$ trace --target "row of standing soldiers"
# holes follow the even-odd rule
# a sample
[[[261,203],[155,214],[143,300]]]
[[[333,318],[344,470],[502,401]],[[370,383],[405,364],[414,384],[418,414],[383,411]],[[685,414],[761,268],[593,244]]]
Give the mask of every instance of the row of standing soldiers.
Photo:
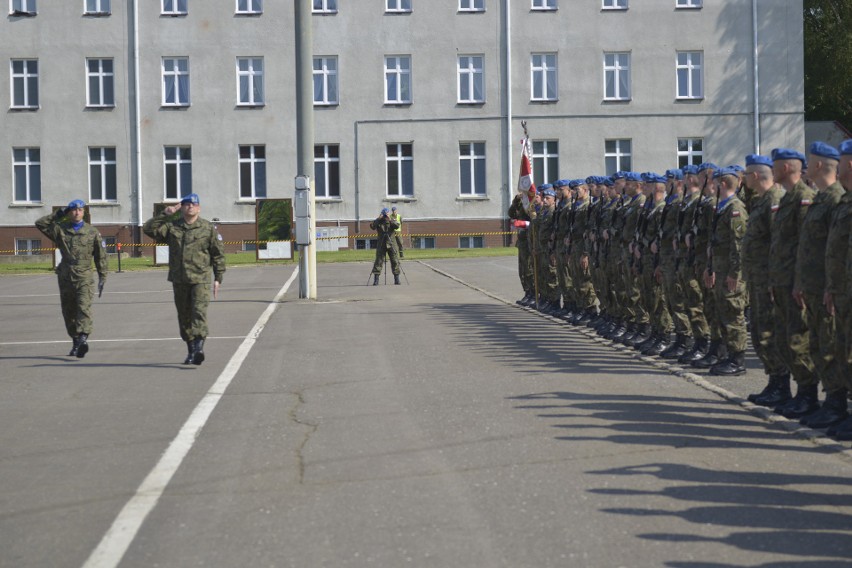
[[[849,225],[852,201],[852,139],[835,148],[819,141],[810,146],[808,155],[785,148],[773,149],[772,156],[748,155],[745,166],[720,167],[710,162],[666,171],[665,175],[619,171],[609,177],[595,176],[540,185],[532,197],[521,191],[510,205],[509,218],[518,230],[519,274],[525,295],[518,303],[577,325],[587,325],[606,338],[649,354],[725,376],[745,375],[745,354],[748,335],[769,379],[764,390],[748,396],[750,401],[814,428],[825,428],[839,439],[852,440],[852,422],[846,406],[852,387],[850,368],[852,345],[852,297],[846,283],[852,284]],[[821,405],[817,393],[820,382],[827,396]],[[791,376],[798,386],[794,397],[790,385]]]

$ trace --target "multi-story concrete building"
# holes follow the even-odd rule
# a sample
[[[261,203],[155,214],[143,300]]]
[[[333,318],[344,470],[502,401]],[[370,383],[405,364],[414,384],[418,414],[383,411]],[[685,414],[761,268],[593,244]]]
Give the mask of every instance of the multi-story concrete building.
[[[406,233],[419,234],[469,233],[474,236],[413,239],[415,246],[474,246],[503,243],[502,237],[475,236],[504,230],[506,209],[516,186],[522,121],[527,121],[533,144],[535,181],[609,173],[619,169],[658,171],[689,162],[741,163],[745,154],[778,146],[802,147],[804,141],[802,0],[313,0],[316,224],[346,226],[351,234],[363,233],[382,207],[396,205],[406,218]],[[204,217],[216,218],[226,242],[254,239],[255,199],[292,197],[296,170],[294,1],[290,0],[7,0],[10,14],[0,23],[0,60],[8,62],[9,89],[0,89],[0,180],[5,202],[0,209],[0,251],[23,251],[41,243],[32,223],[52,207],[82,197],[105,237],[127,243],[140,243],[139,227],[153,212],[154,204],[173,201],[191,191],[201,194]]]

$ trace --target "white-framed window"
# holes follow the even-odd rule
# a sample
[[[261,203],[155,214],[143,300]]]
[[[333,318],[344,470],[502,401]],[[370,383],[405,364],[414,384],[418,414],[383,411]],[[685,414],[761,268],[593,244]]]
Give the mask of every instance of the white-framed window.
[[[628,9],[628,0],[603,0],[602,9],[607,10],[624,10]]]
[[[263,0],[237,0],[236,5],[236,13],[244,15],[258,15],[263,13]]]
[[[264,94],[264,59],[261,57],[237,57],[236,62],[237,82],[238,106],[261,106],[265,103]]]
[[[37,14],[37,4],[36,0],[10,0],[10,14],[16,16],[32,16]]]
[[[412,0],[386,0],[386,12],[401,13],[412,12],[412,5],[411,7]]]
[[[340,164],[339,145],[333,144],[319,144],[314,146],[314,167],[315,197],[321,199],[340,199]]]
[[[533,178],[538,185],[559,179],[559,145],[558,141],[552,140],[539,140],[532,142],[532,158]]]
[[[190,86],[189,59],[185,57],[163,57],[162,62],[162,105],[178,107],[183,106],[189,106],[190,102]]]
[[[114,61],[110,58],[87,58],[86,63],[87,89],[87,107],[115,107],[114,79]]]
[[[387,181],[387,197],[413,197],[413,144],[409,143],[388,143],[386,147]]]
[[[84,13],[88,15],[107,15],[111,14],[111,0],[85,0],[85,9]]]
[[[355,250],[374,250],[378,248],[378,239],[374,238],[372,239],[360,238],[355,240]]]
[[[557,86],[557,55],[554,53],[533,53],[531,56],[531,100],[536,101],[553,101],[557,100],[558,93]]]
[[[485,102],[484,86],[484,55],[459,55],[457,61],[458,85],[458,103],[481,103]]]
[[[435,249],[435,240],[436,240],[434,236],[418,236],[411,238],[411,244],[410,248],[415,249]]]
[[[397,55],[393,56],[385,56],[384,61],[385,93],[385,104],[404,104],[411,103],[411,57],[408,55]]]
[[[632,170],[632,141],[629,139],[614,139],[610,140],[605,140],[605,166],[607,175],[611,175],[617,171],[628,171]]]
[[[36,203],[41,202],[41,181],[40,148],[13,148],[14,203]]]
[[[239,198],[242,200],[249,200],[267,197],[267,182],[265,150],[265,145],[240,145],[238,158],[239,168],[239,185],[240,189]]]
[[[117,252],[116,248],[117,240],[117,236],[102,236],[105,249],[108,254],[116,254]]]
[[[558,7],[558,0],[532,0],[531,10],[556,10]]]
[[[459,142],[459,170],[460,196],[486,196],[486,167],[485,142]]]
[[[162,0],[162,9],[161,14],[166,15],[187,15],[187,0]]]
[[[703,82],[703,51],[681,51],[677,53],[676,65],[677,85],[677,99],[702,99],[704,95]]]
[[[703,155],[703,138],[678,138],[677,143],[677,151],[678,167],[682,167],[686,165],[698,165],[704,162]]]
[[[703,0],[676,0],[676,8],[701,8],[703,4]]]
[[[90,147],[88,150],[89,154],[88,158],[89,174],[90,202],[117,202],[117,178],[116,149],[112,147]]]
[[[604,100],[621,101],[630,100],[631,96],[630,63],[630,53],[604,53]]]
[[[15,240],[15,255],[34,255],[41,254],[41,239],[17,238]]]
[[[38,60],[34,59],[13,59],[10,66],[12,93],[12,108],[20,108],[33,109],[39,107],[39,91]]]
[[[331,13],[337,13],[338,10],[337,5],[337,0],[313,0],[312,13],[322,13],[326,14]]]
[[[164,199],[167,201],[176,201],[192,192],[192,173],[191,146],[164,146]]]
[[[485,12],[485,0],[459,0],[459,12]]]
[[[459,248],[463,249],[476,248],[484,248],[484,236],[480,235],[474,235],[470,236],[459,236]]]
[[[330,106],[339,104],[338,77],[338,58],[335,56],[313,57],[313,90],[314,104],[318,106]]]

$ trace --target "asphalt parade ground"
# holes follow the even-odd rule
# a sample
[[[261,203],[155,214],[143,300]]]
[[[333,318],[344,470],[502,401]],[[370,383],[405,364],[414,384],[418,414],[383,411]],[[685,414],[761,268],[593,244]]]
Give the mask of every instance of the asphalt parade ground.
[[[95,301],[95,327],[85,359],[69,358],[54,275],[0,277],[0,567],[122,566],[423,567],[848,567],[852,562],[852,455],[849,443],[839,443],[744,402],[746,394],[762,389],[765,380],[751,352],[746,377],[718,378],[669,366],[513,304],[520,294],[515,257],[404,261],[403,285],[368,286],[369,263],[319,264],[317,301],[300,300],[293,265],[229,268],[218,300],[211,302],[205,364],[187,367],[165,271],[111,273],[103,297]]]

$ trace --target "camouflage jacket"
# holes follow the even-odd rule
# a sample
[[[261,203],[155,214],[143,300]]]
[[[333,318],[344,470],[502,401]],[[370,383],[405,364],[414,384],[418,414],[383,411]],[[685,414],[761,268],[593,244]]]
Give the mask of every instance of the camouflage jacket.
[[[664,208],[661,219],[661,225],[656,243],[658,248],[660,260],[664,267],[674,267],[674,261],[676,250],[674,244],[678,229],[678,214],[683,198],[679,195],[673,195],[666,199]]]
[[[844,192],[843,187],[837,182],[818,192],[806,214],[800,230],[796,262],[794,287],[804,292],[821,296],[825,290],[826,278],[825,265],[826,247],[832,214],[839,203]]]
[[[708,260],[707,252],[713,227],[713,223],[715,216],[717,202],[716,195],[703,197],[696,207],[700,207],[692,231],[695,247],[695,265],[702,271],[706,268]]]
[[[221,283],[225,268],[225,259],[223,242],[212,223],[199,217],[193,224],[187,224],[182,218],[173,221],[169,215],[163,214],[148,220],[143,227],[143,232],[158,243],[169,245],[169,266],[168,281],[180,284],[201,284],[210,282],[212,272],[216,281]]]
[[[774,215],[773,208],[776,212],[778,205],[785,191],[783,187],[777,184],[772,187],[762,196],[753,198],[746,230],[742,245],[743,269],[744,279],[752,284],[766,284],[768,280],[769,261],[771,238],[771,226]]]
[[[784,196],[780,201],[771,228],[771,243],[769,261],[769,285],[775,287],[793,287],[794,283],[798,244],[801,226],[814,197],[816,192],[800,181],[791,190],[786,192]]]
[[[742,279],[742,243],[746,230],[748,215],[744,203],[735,195],[720,203],[721,209],[715,211],[711,236],[708,250],[711,271],[717,274],[717,278],[727,276],[737,280]]]
[[[642,232],[640,236],[640,241],[642,253],[641,261],[646,266],[656,266],[656,255],[651,252],[651,245],[658,239],[662,223],[663,214],[666,204],[664,198],[659,201],[650,205],[646,212],[642,227]]]
[[[845,192],[833,214],[826,245],[825,266],[826,274],[826,291],[835,294],[848,294],[847,285],[848,281],[847,264],[852,258],[848,255],[850,235],[850,222],[852,222],[852,192]]]
[[[585,255],[587,256],[591,254],[591,241],[585,238],[591,222],[591,199],[587,197],[583,200],[575,200],[572,209],[572,223],[570,239],[571,238],[572,254],[577,255]]]
[[[684,266],[689,258],[689,248],[686,241],[686,235],[691,234],[693,223],[698,211],[698,205],[701,200],[700,192],[696,192],[691,194],[685,194],[681,201],[677,210],[678,227],[675,237],[677,241],[678,253],[679,260]]]
[[[108,260],[103,240],[98,230],[85,222],[80,229],[75,231],[67,220],[59,221],[53,213],[40,218],[36,221],[35,225],[61,252],[62,259],[56,270],[57,274],[67,277],[73,280],[90,279],[93,261],[100,279],[105,279],[108,271]]]
[[[508,217],[512,220],[518,220],[531,221],[530,216],[527,209],[523,205],[523,196],[516,194],[508,210]],[[518,229],[517,234],[517,240],[519,241],[527,239],[527,229]]]
[[[569,200],[567,204],[557,207],[554,213],[555,218],[554,223],[555,227],[554,232],[555,252],[560,255],[565,254],[568,248],[569,240],[571,217],[571,204]]]
[[[638,193],[625,204],[625,208],[622,212],[623,222],[620,232],[620,238],[626,254],[627,246],[634,238],[637,227],[645,204],[646,198],[644,194]]]

